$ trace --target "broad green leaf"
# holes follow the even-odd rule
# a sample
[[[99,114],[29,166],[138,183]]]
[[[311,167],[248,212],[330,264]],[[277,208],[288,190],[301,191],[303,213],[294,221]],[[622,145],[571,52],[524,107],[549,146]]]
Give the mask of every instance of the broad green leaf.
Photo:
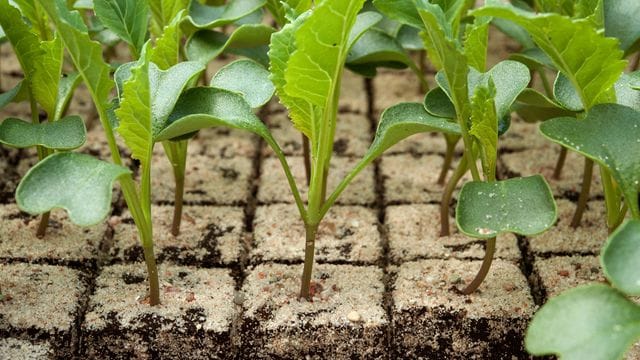
[[[346,66],[350,69],[368,76],[375,75],[377,67],[387,67],[400,69],[408,67],[415,67],[413,61],[398,42],[392,37],[381,30],[373,28],[366,32],[356,43],[351,49],[346,61]]]
[[[526,30],[512,22],[501,19],[493,19],[491,23],[502,32],[516,41],[522,46],[524,50],[530,49],[535,47],[535,44]]]
[[[490,238],[495,237],[499,234],[509,232],[525,236],[536,235],[548,229],[555,223],[557,216],[557,211],[551,190],[544,178],[540,174],[531,177],[515,178],[493,182],[486,182],[474,181],[465,183],[460,192],[456,210],[456,221],[461,232],[469,236],[477,238]]]
[[[351,29],[347,46],[347,51],[350,51],[353,47],[360,39],[366,32],[382,20],[382,15],[376,12],[372,11],[367,11],[361,13],[357,15],[355,23]]]
[[[76,68],[90,92],[98,109],[107,109],[109,102],[109,95],[113,87],[113,82],[110,77],[110,69],[103,59],[102,54],[102,48],[100,44],[91,40],[87,33],[87,29],[77,11],[70,12],[67,8],[63,0],[38,0],[54,22],[58,31],[58,35],[62,40]]]
[[[539,122],[558,117],[567,116],[575,116],[576,113],[565,109],[565,108],[543,94],[533,89],[528,88],[521,92],[512,108],[522,119],[528,122]]]
[[[57,99],[59,92],[63,60],[63,49],[62,42],[58,36],[54,40],[42,42],[41,47],[43,50],[43,55],[35,65],[35,67],[32,78],[32,92],[37,101],[47,113],[50,119],[53,119],[58,101]]]
[[[25,148],[37,146],[42,146],[46,148],[57,150],[70,150],[78,148],[84,144],[86,139],[86,129],[83,120],[77,116],[69,116],[55,122],[35,124],[14,118],[6,118],[0,125],[0,143],[17,148]]]
[[[151,98],[151,82],[149,74],[149,65],[147,52],[143,49],[143,55],[135,66],[131,67],[131,77],[123,83],[120,101],[120,107],[114,111],[120,122],[117,130],[130,150],[132,158],[139,160],[143,168],[150,166],[153,147],[152,109]]]
[[[43,57],[44,53],[40,46],[40,41],[36,34],[32,32],[31,28],[22,20],[22,16],[19,10],[11,5],[7,0],[0,0],[0,25],[4,30],[9,41],[12,45],[16,56],[22,68],[28,83],[30,83],[33,74],[39,61]]]
[[[635,296],[640,295],[640,272],[637,271],[637,265],[640,259],[640,219],[635,219],[627,222],[622,225],[613,233],[609,237],[601,253],[601,261],[604,273],[613,286],[627,295]]]
[[[525,340],[525,345],[528,351],[535,355],[547,355],[556,354],[564,360],[578,360],[589,359],[598,360],[621,359],[625,352],[640,336],[640,308],[617,291],[605,285],[599,284],[593,284],[580,287],[567,291],[556,297],[552,298],[537,312],[528,329]]]
[[[558,118],[549,120],[541,124],[540,129],[544,136],[595,161],[602,166],[609,170],[622,190],[629,208],[634,216],[640,217],[640,210],[638,206],[638,192],[640,188],[640,137],[640,112],[624,106],[615,104],[604,104],[593,107],[584,119],[580,120],[573,118]]]
[[[185,11],[180,11],[173,19],[172,21],[163,28],[162,35],[156,39],[155,46],[150,58],[151,62],[155,63],[160,69],[165,70],[177,64],[180,59],[181,33],[180,28],[180,23],[183,18]]]
[[[61,208],[67,211],[72,222],[81,226],[90,226],[99,223],[105,219],[109,213],[112,196],[112,190],[115,180],[132,174],[127,168],[98,160],[91,156],[83,154],[63,152],[54,154],[41,161],[28,171],[16,190],[16,201],[20,209],[33,215],[47,212],[57,208]]]
[[[186,12],[189,6],[190,0],[151,0],[149,4],[152,16],[152,23],[153,25],[151,29],[156,37],[160,37],[163,32],[162,29],[172,24],[179,13],[184,10]]]
[[[424,43],[420,37],[419,30],[415,28],[411,27],[407,25],[402,25],[396,35],[396,40],[400,43],[403,48],[407,50],[411,50],[415,51],[424,50]]]
[[[566,109],[575,112],[579,112],[584,110],[584,106],[582,102],[579,94],[576,90],[571,82],[566,76],[559,72],[554,83],[553,94],[556,101]]]
[[[625,52],[629,52],[637,43],[640,38],[640,23],[637,21],[640,17],[640,2],[634,1],[614,1],[608,0],[604,2],[604,9],[605,35],[609,37],[614,37],[620,39],[620,46]]]
[[[507,4],[492,2],[490,6],[483,7],[473,12],[473,16],[492,16],[513,21],[527,30],[537,44],[552,60],[556,68],[568,78],[580,94],[581,102],[588,109],[599,103],[610,102],[614,96],[612,88],[614,84],[621,75],[626,63],[622,58],[623,53],[618,47],[618,40],[610,38],[605,38],[587,20],[575,20],[556,14],[536,14],[524,11]],[[585,57],[584,49],[590,49]]]
[[[268,65],[269,61],[267,56],[268,46],[271,36],[276,31],[272,27],[260,24],[244,25],[237,28],[230,36],[222,32],[206,30],[197,31],[187,40],[186,47],[186,52],[188,60],[197,61],[206,64],[224,52],[234,53],[248,57],[266,66]]]
[[[497,158],[498,128],[498,120],[495,103],[496,91],[493,81],[489,81],[488,87],[480,86],[476,87],[474,94],[471,100],[471,125],[468,133],[475,138],[480,147],[480,156],[485,178],[492,182],[495,178]]]
[[[442,117],[452,119],[456,117],[455,109],[450,99],[447,94],[443,89],[439,87],[435,87],[426,94],[424,101],[424,106],[427,111],[431,114],[438,117]]]
[[[48,20],[42,8],[37,3],[35,0],[9,0],[9,3],[14,4],[20,9],[22,14],[28,21],[31,25],[34,31],[40,39],[50,39],[52,34],[48,26]]]
[[[202,4],[198,0],[192,2],[186,20],[192,28],[199,29],[211,29],[230,24],[252,13],[265,5],[266,0],[232,0],[227,4],[219,6],[209,6]]]
[[[616,81],[614,88],[616,99],[616,103],[640,110],[640,92],[633,88],[640,85],[640,72],[633,72],[635,73],[624,74]],[[574,112],[580,112],[584,110],[578,93],[568,79],[564,75],[559,74],[554,84],[554,96],[559,104],[565,108]]]
[[[210,85],[212,87],[223,89],[241,94],[252,108],[257,108],[267,103],[274,94],[275,88],[269,79],[269,72],[259,64],[250,60],[238,60],[220,69],[216,75],[212,78]]]
[[[59,81],[58,93],[54,116],[57,120],[58,119],[62,118],[67,109],[75,91],[75,90],[82,80],[80,76],[77,72],[75,72],[62,77]]]
[[[622,75],[615,85],[616,99],[618,104],[630,107],[640,112],[640,92],[637,88],[640,84],[640,70],[632,73],[626,73]]]
[[[108,1],[97,1],[94,5],[94,10],[97,16],[104,25],[133,47],[136,51],[136,56],[139,55],[145,42],[147,32],[149,7],[147,1],[133,0],[110,0]]]
[[[388,17],[399,22],[419,29],[423,29],[424,25],[416,7],[414,0],[374,0],[373,3],[378,10]]]
[[[1,94],[0,95],[0,109],[4,108],[7,105],[12,102],[18,102],[27,98],[28,98],[27,90],[27,86],[24,85],[24,81],[20,81],[16,86],[9,90]]]
[[[158,134],[156,141],[164,141],[180,137],[208,127],[223,126],[246,130],[263,137],[270,137],[268,129],[254,113],[251,107],[240,94],[221,89],[206,87],[188,89],[180,97],[168,121],[169,125]]]
[[[524,64],[529,68],[533,70],[537,70],[544,67],[555,70],[555,66],[549,58],[543,51],[536,47],[532,47],[524,50],[518,53],[511,54],[508,59],[514,60],[520,62]]]

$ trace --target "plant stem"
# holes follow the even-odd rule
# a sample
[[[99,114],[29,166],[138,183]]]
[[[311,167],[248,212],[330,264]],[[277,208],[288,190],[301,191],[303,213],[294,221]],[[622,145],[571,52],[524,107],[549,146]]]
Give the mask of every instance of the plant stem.
[[[468,169],[467,159],[463,157],[460,161],[452,176],[444,189],[442,199],[440,205],[440,221],[441,225],[440,236],[450,236],[449,213],[449,207],[453,193],[458,183]]]
[[[305,224],[306,241],[305,242],[305,255],[304,262],[303,271],[301,279],[301,286],[300,293],[299,297],[307,300],[311,300],[310,287],[310,283],[311,279],[314,260],[315,245],[315,241],[318,227],[318,224]]]
[[[153,245],[151,242],[150,246],[143,246],[144,256],[149,278],[149,302],[151,306],[155,306],[160,304],[159,289],[159,279],[156,261],[154,254]]]
[[[48,227],[50,216],[50,211],[42,214],[36,233],[37,238],[42,238],[46,235],[46,231]],[[37,103],[33,95],[33,91],[30,91],[30,97],[29,95],[32,123],[39,124],[40,122],[38,107]],[[38,161],[41,161],[49,155],[49,150],[41,146],[37,146]]]
[[[169,159],[173,169],[175,185],[174,196],[174,211],[171,232],[174,236],[178,236],[180,233],[183,205],[185,178],[185,173],[187,156],[188,140],[176,141],[178,142],[170,141],[162,142],[166,154]]]
[[[567,155],[568,151],[568,149],[564,147],[561,147],[561,150],[557,160],[553,175],[553,179],[558,180],[560,180]]]
[[[619,213],[621,210],[621,204],[622,200],[620,192],[613,180],[611,174],[603,167],[599,167],[600,171],[600,174],[604,191],[607,219],[607,226],[610,234],[612,233],[618,225]]]
[[[496,237],[487,240],[485,252],[485,256],[483,262],[479,271],[474,279],[467,287],[460,291],[463,295],[468,295],[476,291],[482,283],[486,277],[488,273],[492,263],[496,248]]]
[[[51,212],[47,212],[42,214],[36,234],[37,238],[42,238],[46,235],[46,231],[49,223],[50,213]]]
[[[456,143],[450,141],[447,135],[444,135],[446,142],[446,151],[441,171],[436,184],[444,185],[446,180],[447,175],[452,163],[454,155]]]
[[[594,164],[593,160],[586,158],[585,159],[582,186],[576,210],[571,223],[571,227],[576,228],[580,225],[584,211],[586,207],[589,197],[590,190]]]
[[[311,178],[311,164],[310,147],[310,143],[308,138],[303,134],[301,134],[302,140],[303,155],[305,171],[306,181],[307,186],[311,185],[310,184]]]

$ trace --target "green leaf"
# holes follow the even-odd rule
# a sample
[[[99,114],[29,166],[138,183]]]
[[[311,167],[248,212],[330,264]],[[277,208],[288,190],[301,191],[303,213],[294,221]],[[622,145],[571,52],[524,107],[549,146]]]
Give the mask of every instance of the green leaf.
[[[447,94],[443,89],[439,87],[435,87],[428,92],[425,97],[424,102],[424,106],[427,111],[434,116],[452,119],[456,117],[455,109],[450,99]]]
[[[640,220],[637,219],[628,221],[622,225],[613,233],[609,237],[601,253],[601,261],[604,273],[613,286],[627,295],[635,296],[640,295],[640,274],[637,270],[637,265],[640,259]]]
[[[474,181],[466,183],[461,189],[456,210],[456,221],[461,232],[469,236],[477,238],[491,238],[503,233],[510,232],[520,235],[529,236],[538,234],[548,229],[555,223],[557,216],[557,211],[551,190],[544,178],[540,174],[531,177],[517,178],[494,182],[484,182]]]
[[[65,152],[53,154],[41,161],[28,171],[16,190],[16,200],[20,209],[33,215],[47,212],[57,208],[65,209],[69,213],[69,217],[72,222],[81,226],[90,226],[101,222],[107,217],[111,204],[112,190],[115,180],[131,174],[130,170],[123,167],[98,160],[91,156],[82,154]]]
[[[630,210],[635,217],[640,217],[640,210],[638,206],[638,192],[640,188],[640,156],[640,149],[640,113],[630,108],[615,104],[604,104],[593,107],[582,121],[574,118],[558,118],[549,120],[541,124],[540,129],[543,135],[551,140],[579,153],[595,161],[610,172],[620,186]]]
[[[548,120],[553,118],[565,116],[575,116],[577,113],[567,110],[563,107],[543,94],[533,89],[528,88],[521,92],[512,108],[522,119],[528,122],[539,122]]]
[[[163,29],[161,35],[156,40],[155,47],[151,55],[150,61],[156,64],[160,69],[165,70],[177,64],[180,59],[181,36],[180,25],[185,13],[184,11],[180,11],[176,15]]]
[[[31,78],[40,59],[44,56],[44,52],[40,46],[40,41],[38,37],[22,19],[22,16],[19,10],[11,5],[7,0],[0,0],[0,25],[4,30],[7,38],[12,45],[16,56],[20,64],[28,83],[31,83]]]
[[[153,26],[151,28],[156,37],[160,37],[163,32],[162,30],[174,22],[178,14],[182,11],[188,11],[190,0],[154,0],[148,1],[152,16],[152,22]]]
[[[616,99],[618,104],[630,107],[640,112],[640,91],[636,90],[639,85],[640,87],[640,70],[632,73],[626,73],[622,75],[615,85]]]
[[[206,64],[224,52],[234,53],[248,57],[266,66],[268,65],[269,61],[266,55],[271,36],[275,31],[272,27],[260,24],[249,24],[238,27],[230,36],[222,32],[206,30],[197,31],[187,40],[186,47],[186,52],[188,60],[197,61]]]
[[[0,109],[4,108],[7,105],[12,102],[17,102],[23,100],[28,97],[27,90],[27,86],[24,85],[24,81],[19,81],[16,86],[9,90],[1,94],[0,95]]]
[[[254,113],[251,107],[240,94],[221,89],[205,87],[188,89],[182,94],[169,118],[168,125],[156,137],[156,141],[164,141],[180,137],[208,127],[225,126],[249,131],[263,137],[270,137],[268,129]]]
[[[59,119],[63,116],[66,111],[75,91],[75,90],[80,83],[82,79],[79,74],[79,73],[75,72],[62,77],[59,82],[58,92],[56,105],[55,109],[54,118]]]
[[[510,5],[493,2],[491,6],[483,7],[473,12],[473,16],[492,16],[513,21],[527,30],[536,43],[552,60],[556,68],[568,78],[580,95],[581,102],[588,109],[599,103],[610,102],[613,96],[612,87],[622,73],[626,63],[622,58],[623,52],[619,49],[617,40],[603,37],[587,20],[575,20],[556,14],[536,14],[518,9]],[[591,49],[585,57],[584,49]]]
[[[502,19],[493,19],[491,23],[502,32],[519,43],[525,50],[530,49],[535,47],[535,44],[526,30],[519,26],[509,21]]]
[[[408,67],[415,67],[414,63],[401,45],[395,39],[379,29],[373,28],[366,32],[356,43],[351,49],[346,61],[346,66],[352,70],[369,75],[375,75],[377,67],[387,67],[400,69]]]
[[[620,46],[625,52],[629,52],[637,43],[640,38],[640,24],[637,20],[640,16],[640,2],[634,1],[604,1],[605,35],[609,37],[614,37],[620,39]]]
[[[414,0],[374,0],[373,5],[382,13],[388,17],[399,22],[419,29],[423,29],[424,25],[416,7]]]
[[[136,51],[136,56],[141,53],[146,38],[148,22],[148,15],[149,9],[147,1],[133,0],[111,0],[107,1],[97,1],[94,5],[94,10],[97,16],[104,25],[133,47]]]
[[[259,64],[250,60],[238,60],[227,65],[219,70],[217,74],[212,78],[210,86],[234,92],[241,94],[252,108],[257,108],[267,103],[271,98],[275,91],[275,87],[269,79],[269,72]]]
[[[489,81],[488,87],[480,86],[476,87],[474,94],[471,100],[472,107],[471,118],[471,126],[468,133],[472,135],[480,146],[480,157],[484,172],[485,178],[491,181],[495,180],[497,157],[498,129],[498,119],[495,104],[496,90],[492,81]]]
[[[35,98],[52,120],[55,115],[55,112],[58,101],[57,99],[59,91],[63,61],[63,49],[62,42],[58,36],[54,40],[42,42],[41,47],[43,50],[43,55],[35,65],[35,67],[32,78],[32,91]]]
[[[353,26],[350,32],[349,38],[347,46],[347,51],[350,51],[353,47],[366,32],[382,20],[382,15],[376,12],[372,11],[367,11],[361,13],[357,15],[355,24]]]
[[[543,51],[535,47],[526,49],[519,53],[510,54],[509,59],[520,62],[524,64],[529,68],[533,70],[537,70],[545,67],[555,70],[555,66],[549,58]]]
[[[575,112],[579,112],[585,110],[579,94],[574,87],[570,80],[566,76],[559,72],[554,83],[553,94],[554,97],[559,104],[566,109]]]
[[[102,48],[100,44],[91,40],[88,35],[86,27],[77,11],[70,12],[67,8],[63,0],[38,0],[54,22],[58,30],[58,34],[62,40],[77,70],[84,81],[91,94],[98,109],[107,109],[109,102],[108,98],[113,87],[113,82],[110,77],[110,69],[103,59],[102,54]]]
[[[27,122],[14,118],[6,118],[0,125],[0,143],[17,148],[25,148],[37,146],[42,146],[50,149],[59,150],[70,150],[78,148],[84,144],[86,139],[86,129],[83,120],[77,116],[69,116],[54,122],[48,122],[37,124]]]
[[[186,21],[190,24],[192,28],[199,29],[211,29],[230,24],[248,15],[261,8],[265,5],[266,0],[232,0],[227,4],[219,6],[210,6],[204,5],[197,1],[192,1]]]
[[[468,65],[481,72],[484,72],[486,67],[486,62],[488,42],[489,22],[492,18],[476,18],[474,24],[467,27],[466,29],[464,43],[465,54],[468,60]]]
[[[35,0],[10,0],[9,3],[14,4],[20,9],[23,16],[32,27],[34,31],[40,39],[48,39],[52,37],[51,31],[48,26],[48,20],[42,9]]]
[[[527,331],[525,342],[527,350],[534,355],[556,354],[564,360],[574,360],[591,359],[596,360],[621,359],[625,352],[640,336],[640,308],[620,293],[609,287],[601,284],[595,284],[575,288],[549,300],[536,314]]]

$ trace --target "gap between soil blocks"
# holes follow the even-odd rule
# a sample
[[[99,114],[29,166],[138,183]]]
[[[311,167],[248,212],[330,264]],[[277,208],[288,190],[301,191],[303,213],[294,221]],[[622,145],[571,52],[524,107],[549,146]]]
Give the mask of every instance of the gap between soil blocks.
[[[405,358],[446,359],[529,358],[523,347],[524,330],[537,307],[560,290],[579,283],[602,280],[595,256],[606,236],[603,206],[597,178],[582,229],[575,230],[566,225],[572,211],[582,163],[567,167],[561,181],[550,183],[558,199],[560,222],[549,232],[534,238],[499,237],[494,266],[478,292],[466,297],[451,290],[473,279],[484,253],[484,243],[458,234],[451,218],[452,236],[440,238],[438,205],[443,188],[435,183],[446,151],[442,135],[418,134],[396,146],[358,176],[320,226],[312,284],[312,302],[297,299],[303,256],[304,232],[280,165],[266,145],[256,137],[230,129],[202,130],[189,145],[182,233],[176,237],[170,233],[173,199],[173,177],[161,146],[155,149],[153,168],[153,205],[155,253],[159,263],[162,305],[151,308],[146,302],[146,272],[134,224],[119,196],[114,197],[114,210],[105,223],[85,230],[70,224],[63,211],[54,211],[46,238],[33,237],[38,220],[19,211],[12,196],[18,180],[36,159],[31,151],[0,150],[0,358],[50,359],[88,358],[185,359],[388,359]],[[402,101],[421,101],[417,82],[409,72],[382,71],[370,82],[348,74],[345,78],[329,186],[331,190],[368,149],[381,110]],[[542,172],[549,179],[557,149],[538,138],[535,128],[515,120],[501,153],[499,168],[501,177]],[[260,113],[285,151],[304,198],[306,193],[300,137],[275,101]],[[106,159],[109,155],[99,125],[90,124],[89,142],[81,151]]]

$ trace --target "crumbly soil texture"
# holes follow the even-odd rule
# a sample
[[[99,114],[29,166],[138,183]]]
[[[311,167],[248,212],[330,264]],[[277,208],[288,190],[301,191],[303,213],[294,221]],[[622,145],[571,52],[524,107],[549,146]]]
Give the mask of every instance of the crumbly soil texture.
[[[562,179],[549,179],[559,149],[542,138],[535,126],[514,118],[511,131],[502,139],[498,166],[500,178],[541,173],[547,177],[558,200],[560,219],[550,232],[530,239],[510,235],[499,237],[496,259],[486,282],[470,297],[455,292],[473,279],[484,253],[485,244],[457,233],[452,219],[451,237],[439,237],[439,204],[443,189],[436,181],[444,160],[445,142],[440,134],[418,134],[398,144],[357,177],[319,227],[310,301],[297,298],[304,251],[304,231],[280,165],[269,148],[259,138],[236,130],[218,129],[202,130],[190,143],[181,234],[171,235],[173,188],[172,170],[160,146],[154,150],[153,183],[155,250],[160,270],[161,306],[148,306],[146,270],[135,226],[120,196],[115,192],[112,212],[105,223],[84,230],[71,224],[62,210],[54,210],[46,237],[34,237],[39,219],[19,211],[13,196],[19,180],[36,161],[35,151],[0,148],[0,359],[527,359],[523,343],[525,329],[533,314],[550,297],[576,284],[603,281],[596,255],[606,236],[602,196],[595,190],[580,230],[568,226],[580,184],[581,159],[571,153]],[[367,81],[346,72],[328,190],[332,189],[367,150],[382,110],[400,102],[423,101],[418,82],[411,72],[381,70],[376,78]],[[306,197],[301,139],[279,104],[274,101],[259,113],[285,151],[302,193]],[[89,128],[88,143],[79,151],[109,160],[109,152],[86,89],[80,87],[68,113],[83,115]],[[22,78],[19,67],[6,43],[2,49],[2,88],[9,89]],[[0,117],[30,118],[28,103],[6,106]],[[211,65],[219,68],[230,59]],[[126,161],[136,171],[135,161]],[[427,76],[433,84],[433,71]]]

